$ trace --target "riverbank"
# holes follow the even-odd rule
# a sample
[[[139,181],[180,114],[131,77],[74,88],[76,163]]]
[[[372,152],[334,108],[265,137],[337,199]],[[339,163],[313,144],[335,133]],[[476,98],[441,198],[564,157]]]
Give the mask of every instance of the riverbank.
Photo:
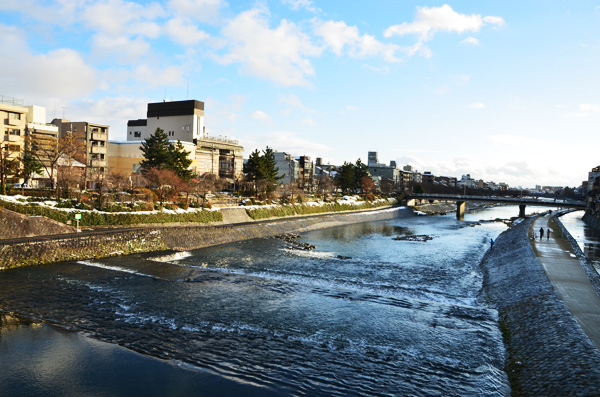
[[[136,253],[169,250],[190,250],[255,238],[269,237],[292,232],[296,233],[355,223],[388,219],[413,215],[412,209],[404,207],[379,209],[273,219],[265,221],[226,225],[158,227],[107,230],[94,233],[85,233],[55,236],[44,238],[21,239],[8,244],[0,245],[0,269],[48,263],[64,260],[77,260],[98,258]]]
[[[590,341],[554,290],[529,241],[529,227],[534,218],[529,218],[501,234],[490,251],[486,254],[482,262],[484,277],[483,293],[490,304],[498,310],[500,323],[506,347],[506,371],[510,380],[513,395],[537,396],[544,395],[600,395],[600,370],[597,365],[600,360],[600,352]]]

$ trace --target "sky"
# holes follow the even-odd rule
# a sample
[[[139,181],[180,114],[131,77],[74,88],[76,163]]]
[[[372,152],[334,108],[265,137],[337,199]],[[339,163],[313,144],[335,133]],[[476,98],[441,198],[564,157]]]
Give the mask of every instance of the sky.
[[[344,1],[293,0],[233,1],[212,0],[1,0],[0,5],[0,34],[4,56],[0,66],[0,95],[22,99],[26,105],[46,106],[48,121],[55,117],[110,125],[110,140],[125,140],[127,120],[145,118],[148,102],[195,99],[204,102],[207,134],[240,140],[246,159],[253,150],[271,148],[298,156],[321,157],[326,164],[367,161],[367,151],[377,151],[380,163],[395,161],[400,167],[410,164],[419,171],[458,178],[467,173],[476,179],[525,187],[539,185],[576,187],[600,161],[600,0],[559,1],[555,0],[421,1],[404,0]]]

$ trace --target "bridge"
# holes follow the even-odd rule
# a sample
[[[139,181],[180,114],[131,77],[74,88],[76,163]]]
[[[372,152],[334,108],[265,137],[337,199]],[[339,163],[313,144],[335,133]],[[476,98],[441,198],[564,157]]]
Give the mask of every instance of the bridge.
[[[448,194],[447,194],[406,194],[407,205],[411,206],[411,199],[414,205],[414,199],[425,200],[452,201],[456,202],[457,210],[457,218],[460,219],[464,218],[465,204],[468,201],[500,203],[519,205],[519,217],[525,217],[525,210],[527,205],[565,208],[582,209],[586,209],[586,203],[582,201],[562,199],[563,200],[556,199],[552,200],[529,197],[486,196]]]

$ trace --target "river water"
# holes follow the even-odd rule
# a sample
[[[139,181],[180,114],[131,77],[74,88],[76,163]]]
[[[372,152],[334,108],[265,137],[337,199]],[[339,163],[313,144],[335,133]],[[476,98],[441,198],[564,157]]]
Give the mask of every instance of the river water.
[[[420,216],[331,228],[301,234],[299,241],[317,246],[312,252],[296,249],[288,242],[276,238],[251,240],[182,253],[152,253],[85,261],[64,262],[0,272],[0,311],[75,331],[73,338],[88,338],[168,360],[175,375],[165,377],[154,390],[155,394],[185,394],[182,384],[199,384],[198,395],[508,395],[509,389],[504,367],[504,349],[495,311],[487,305],[481,292],[482,280],[479,264],[491,241],[507,227],[501,222],[480,222],[518,215],[518,207],[509,206],[468,213],[462,222],[451,216]],[[49,391],[40,375],[26,365],[9,359],[37,347],[23,347],[0,329],[0,395],[17,385],[24,394],[65,394],[59,386]],[[148,372],[153,379],[140,380],[138,371],[145,366],[124,368],[110,383],[94,382],[94,376],[113,370],[119,361],[94,357],[95,373],[73,364],[68,377],[88,379],[86,392],[101,395],[129,394],[132,382],[153,382],[163,369]],[[392,238],[413,235],[429,235],[430,241],[401,241]],[[58,365],[56,360],[47,358],[46,366]]]
[[[582,219],[585,211],[574,211],[560,217],[562,223],[577,242],[579,246],[594,268],[600,273],[600,232],[593,228]]]

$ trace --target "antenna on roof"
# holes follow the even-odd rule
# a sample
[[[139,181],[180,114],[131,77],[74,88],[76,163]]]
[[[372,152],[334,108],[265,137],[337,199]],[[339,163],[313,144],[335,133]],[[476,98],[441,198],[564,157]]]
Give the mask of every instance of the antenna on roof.
[[[186,99],[189,99],[189,77],[188,75],[187,82],[187,86]]]

